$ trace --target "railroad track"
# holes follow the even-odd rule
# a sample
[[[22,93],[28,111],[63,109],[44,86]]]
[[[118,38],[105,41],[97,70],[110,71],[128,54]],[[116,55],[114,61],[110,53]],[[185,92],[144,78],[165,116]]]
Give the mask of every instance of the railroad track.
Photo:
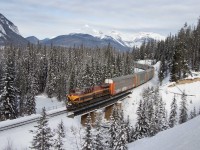
[[[64,114],[69,117],[73,117],[79,115],[93,111],[97,109],[103,108],[103,107],[111,105],[124,98],[129,94],[131,93],[129,92],[128,92],[115,96],[117,97],[112,97],[108,99],[103,101],[104,102],[100,101],[99,102],[77,110],[72,112],[70,112],[67,114],[66,110],[62,110],[60,111],[48,114],[48,111],[47,113],[47,117],[53,117],[58,116]],[[0,132],[11,129],[25,125],[37,122],[40,118],[41,116],[42,115],[38,114],[33,118],[31,118],[27,120],[23,120],[18,122],[3,126],[1,127],[0,125]]]
[[[108,106],[112,105],[118,101],[125,99],[131,92],[129,90],[128,92],[120,94],[114,97],[112,97],[108,99],[103,101],[99,101],[99,102],[92,105],[86,106],[88,107],[81,108],[77,110],[73,111],[73,113],[68,117],[72,117],[80,115],[87,113],[88,113],[97,109],[98,109]]]
[[[41,116],[40,114],[39,114],[34,117],[36,118],[31,118],[27,120],[19,121],[19,122],[8,125],[7,125],[0,127],[0,132],[3,131],[18,127],[29,124],[39,121],[39,120]],[[61,111],[49,114],[47,112],[47,117],[51,117],[49,118],[64,114],[66,114],[66,110],[61,110]]]

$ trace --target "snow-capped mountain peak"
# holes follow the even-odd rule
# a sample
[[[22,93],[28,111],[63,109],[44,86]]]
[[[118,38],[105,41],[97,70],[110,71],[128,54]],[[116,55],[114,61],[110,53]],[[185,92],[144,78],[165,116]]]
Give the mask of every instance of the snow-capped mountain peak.
[[[15,44],[19,45],[18,44],[26,45],[28,43],[26,39],[21,36],[17,27],[18,26],[16,26],[10,21],[0,13],[0,45],[5,45],[7,43],[11,43],[15,45]]]
[[[3,32],[1,33],[6,34],[6,30],[5,27],[7,27],[15,33],[19,35],[20,35],[19,31],[17,27],[18,26],[16,26],[5,17],[0,13],[0,32]]]
[[[114,40],[123,46],[130,47],[131,49],[134,45],[135,46],[139,47],[144,41],[153,39],[156,40],[164,40],[165,38],[165,37],[159,34],[151,32],[147,32],[129,33],[124,33],[114,30],[113,30],[109,32],[103,32],[100,30],[95,29],[92,27],[86,24],[85,26],[75,32],[78,33],[88,34],[101,39],[112,39]]]

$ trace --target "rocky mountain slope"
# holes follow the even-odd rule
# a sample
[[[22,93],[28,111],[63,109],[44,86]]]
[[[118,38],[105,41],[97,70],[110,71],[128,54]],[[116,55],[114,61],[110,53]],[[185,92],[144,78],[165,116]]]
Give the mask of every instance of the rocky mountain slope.
[[[11,43],[15,45],[24,45],[28,43],[26,39],[21,36],[18,30],[17,26],[16,26],[10,21],[0,13],[0,45],[10,44]]]

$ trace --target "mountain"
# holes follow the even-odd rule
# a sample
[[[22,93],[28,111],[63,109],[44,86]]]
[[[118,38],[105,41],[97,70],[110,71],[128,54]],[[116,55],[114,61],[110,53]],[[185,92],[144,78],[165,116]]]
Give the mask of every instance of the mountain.
[[[110,43],[115,49],[124,51],[132,49],[133,45],[139,47],[144,41],[148,41],[153,39],[157,40],[161,40],[165,38],[164,37],[158,34],[154,33],[150,33],[142,32],[133,34],[121,33],[117,31],[105,32],[100,31],[93,28],[87,25],[83,28],[76,32],[65,35],[61,35],[51,39],[47,38],[43,40],[39,40],[38,38],[34,36],[30,36],[26,38],[22,37],[19,32],[18,28],[14,24],[1,14],[0,15],[0,45],[4,45],[8,43],[11,43],[15,45],[25,45],[29,42],[34,44],[38,44],[38,40],[41,44],[49,45],[54,44],[52,45],[59,46],[68,47],[79,46],[83,45],[86,47],[102,47],[106,46]]]
[[[26,37],[26,40],[33,44],[37,44],[38,42],[39,41],[40,41],[37,37],[33,36],[28,36],[30,37]]]
[[[17,27],[18,26],[16,26],[10,21],[0,13],[0,45],[3,45],[11,43],[15,45],[24,45],[28,43],[26,39],[21,36]]]
[[[39,41],[42,43],[44,43],[50,40],[50,38],[46,38],[42,40]]]
[[[124,46],[130,47],[131,48],[135,46],[139,47],[144,41],[155,40],[164,40],[165,38],[165,37],[159,34],[151,32],[147,32],[129,33],[124,33],[117,31],[114,30],[106,32],[103,32],[99,30],[93,28],[88,25],[86,25],[79,30],[75,32],[78,33],[80,33],[89,34],[95,37],[97,37],[101,39],[106,39],[110,37],[112,37],[113,40],[119,43]]]
[[[114,47],[119,50],[128,50],[131,48],[127,46],[122,44],[117,41],[110,36],[105,37],[107,38],[100,39],[102,38],[92,36],[92,35],[80,33],[73,33],[71,34],[58,36],[52,39],[45,41],[42,42],[43,44],[48,45],[52,44],[56,46],[71,47],[75,46],[79,46],[84,45],[85,47],[89,47],[93,48],[98,46],[99,47],[103,47],[108,45],[109,43]]]
[[[109,43],[114,47],[119,50],[125,51],[128,50],[132,49],[134,46],[139,47],[144,41],[155,40],[163,40],[166,38],[165,37],[155,33],[142,32],[133,34],[127,34],[121,33],[114,31],[109,32],[104,34],[103,32],[95,30],[89,30],[91,31],[86,30],[78,33],[72,33],[65,35],[61,35],[54,38],[40,41],[40,43],[42,43],[46,45],[50,45],[52,44],[56,46],[70,47],[83,45],[86,47],[97,47],[95,46],[102,47],[107,46]]]

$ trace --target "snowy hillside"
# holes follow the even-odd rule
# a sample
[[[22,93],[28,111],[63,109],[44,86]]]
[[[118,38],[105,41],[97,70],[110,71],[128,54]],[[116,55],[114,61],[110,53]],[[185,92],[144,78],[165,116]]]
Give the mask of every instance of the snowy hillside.
[[[200,136],[200,129],[199,125],[200,121],[200,117],[199,116],[181,125],[178,125],[173,128],[159,133],[155,136],[151,138],[147,138],[139,140],[128,145],[129,149],[138,150],[170,150],[168,149],[175,150],[199,150],[200,144],[198,141],[198,137]],[[179,111],[181,99],[181,95],[184,90],[187,95],[187,102],[188,116],[190,119],[190,112],[196,109],[196,113],[198,113],[200,108],[200,96],[199,92],[200,82],[200,73],[194,73],[197,77],[192,77],[186,78],[189,80],[183,80],[185,81],[177,84],[173,83],[169,83],[169,76],[164,81],[164,85],[159,87],[160,95],[162,96],[168,115],[170,112],[170,106],[172,102],[174,95],[175,95],[177,101],[178,107],[178,117],[179,115]],[[154,87],[158,85],[157,71],[159,67],[159,62],[155,66],[155,75],[153,79],[147,83],[133,90],[132,94],[123,103],[124,111],[125,115],[130,117],[130,121],[133,126],[135,125],[137,116],[136,111],[141,97],[142,89],[153,86]],[[143,63],[145,61],[140,61]]]
[[[150,138],[145,138],[134,142],[128,145],[128,149],[131,150],[199,150],[200,146],[199,138],[200,134],[200,116],[197,116],[197,117],[183,124],[176,126],[175,127],[164,131],[159,133],[155,136]]]
[[[180,84],[170,83],[169,80],[169,76],[163,81],[163,85],[161,86],[160,87],[159,85],[158,76],[158,72],[160,63],[159,62],[155,65],[154,66],[155,70],[155,74],[153,78],[153,79],[137,88],[133,89],[132,94],[129,95],[129,98],[128,98],[124,101],[123,102],[124,111],[126,115],[133,114],[135,114],[135,115],[130,115],[131,122],[134,124],[135,124],[136,119],[136,112],[139,102],[141,98],[141,94],[144,88],[150,87],[154,87],[159,86],[159,90],[161,92],[159,92],[162,97],[164,102],[165,102],[168,113],[169,115],[170,107],[171,103],[174,96],[174,94],[177,100],[177,104],[179,105],[181,100],[181,95],[184,90],[187,95],[188,112],[188,116],[191,110],[192,111],[194,108],[195,107],[197,111],[199,110],[200,106],[200,100],[199,102],[200,97],[199,90],[198,90],[200,86],[200,81],[192,82],[192,81],[188,83],[184,84]],[[195,77],[190,77],[187,79],[191,79],[200,78],[200,73]],[[150,61],[140,61],[140,63],[146,63],[150,64],[152,62]]]

